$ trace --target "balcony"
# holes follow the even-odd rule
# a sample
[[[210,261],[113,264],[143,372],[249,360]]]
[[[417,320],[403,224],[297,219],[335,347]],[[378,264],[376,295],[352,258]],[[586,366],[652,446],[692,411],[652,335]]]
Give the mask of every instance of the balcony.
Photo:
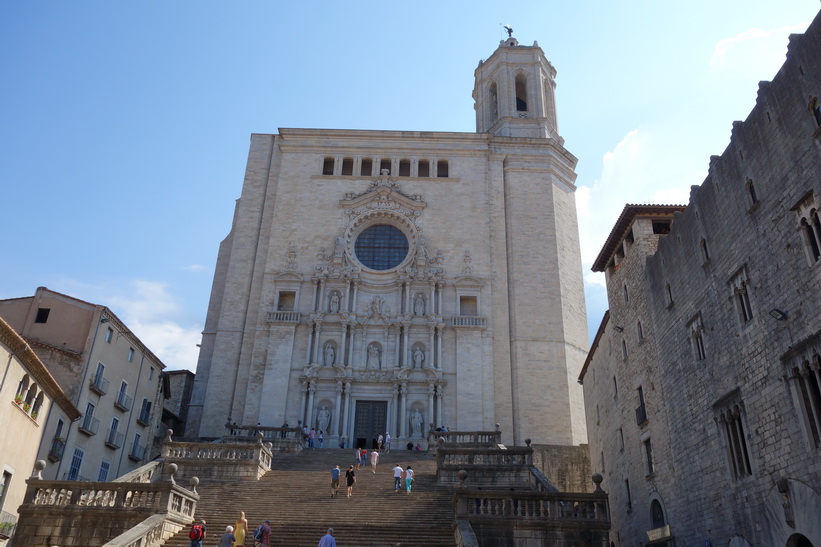
[[[132,461],[138,462],[142,461],[145,455],[146,447],[144,446],[134,444],[128,456]]]
[[[17,516],[4,511],[0,511],[0,539],[7,540],[13,536],[17,523]]]
[[[101,375],[95,375],[91,380],[89,386],[91,390],[101,396],[107,394],[109,387],[110,382]]]
[[[300,319],[300,313],[293,311],[278,311],[274,312],[267,312],[267,323],[299,323]]]
[[[641,406],[637,407],[635,411],[636,417],[636,421],[637,425],[641,426],[648,421],[645,405],[642,404]]]
[[[452,320],[454,328],[486,328],[487,324],[487,318],[482,316],[464,316],[460,315],[458,316],[453,316]]]
[[[105,441],[106,446],[113,449],[118,449],[122,447],[124,438],[123,434],[115,430],[109,430],[108,434]]]
[[[125,412],[130,411],[133,405],[133,399],[122,392],[120,392],[114,404],[115,407]]]
[[[99,420],[91,416],[85,416],[83,420],[79,426],[79,431],[89,436],[96,435],[99,427]]]
[[[151,415],[150,410],[143,409],[140,414],[137,420],[137,423],[142,426],[149,426],[150,424]]]
[[[57,462],[61,460],[63,455],[66,443],[64,438],[56,436],[52,439],[52,444],[48,455],[48,459],[52,462]]]

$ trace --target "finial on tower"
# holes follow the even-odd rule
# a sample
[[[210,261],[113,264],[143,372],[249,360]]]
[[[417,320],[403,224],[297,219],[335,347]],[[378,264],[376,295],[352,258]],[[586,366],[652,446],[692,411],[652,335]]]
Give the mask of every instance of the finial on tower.
[[[511,38],[514,30],[509,24],[505,24],[503,27],[504,29],[508,34],[509,38]]]

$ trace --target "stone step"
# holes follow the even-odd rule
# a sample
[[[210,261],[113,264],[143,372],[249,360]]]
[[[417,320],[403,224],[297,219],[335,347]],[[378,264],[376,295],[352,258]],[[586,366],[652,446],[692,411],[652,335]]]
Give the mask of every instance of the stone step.
[[[206,519],[209,535],[204,545],[216,544],[226,525],[233,523],[240,511],[245,511],[251,533],[265,518],[271,521],[272,545],[315,546],[328,527],[333,527],[339,546],[423,545],[433,547],[454,546],[453,529],[452,489],[435,483],[435,463],[432,457],[423,453],[396,451],[382,454],[375,474],[368,465],[356,471],[357,480],[350,498],[345,495],[344,472],[353,460],[353,450],[322,449],[305,451],[295,455],[275,455],[271,470],[260,481],[227,483],[204,483],[197,489],[201,495],[196,517]],[[397,464],[414,468],[415,478],[411,493],[394,492],[392,468]],[[330,469],[337,464],[342,471],[339,494],[335,497],[330,496]],[[188,547],[187,530],[183,530],[167,542],[167,546]],[[249,536],[244,543],[250,547],[254,543]]]

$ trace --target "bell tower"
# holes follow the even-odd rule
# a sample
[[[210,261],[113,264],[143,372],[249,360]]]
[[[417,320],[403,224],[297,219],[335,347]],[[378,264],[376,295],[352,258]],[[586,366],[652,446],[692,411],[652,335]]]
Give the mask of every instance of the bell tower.
[[[496,51],[486,61],[481,61],[475,71],[474,106],[476,113],[476,131],[505,137],[558,138],[555,104],[555,71],[536,41],[532,46],[521,46],[512,36],[502,41]]]

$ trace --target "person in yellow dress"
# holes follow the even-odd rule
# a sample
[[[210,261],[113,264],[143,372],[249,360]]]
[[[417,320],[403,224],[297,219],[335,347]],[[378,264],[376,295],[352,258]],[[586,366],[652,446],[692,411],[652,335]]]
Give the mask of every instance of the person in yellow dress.
[[[245,516],[245,512],[240,512],[239,516],[234,525],[234,530],[235,542],[233,543],[233,547],[244,547],[245,538],[248,532],[248,522]]]

